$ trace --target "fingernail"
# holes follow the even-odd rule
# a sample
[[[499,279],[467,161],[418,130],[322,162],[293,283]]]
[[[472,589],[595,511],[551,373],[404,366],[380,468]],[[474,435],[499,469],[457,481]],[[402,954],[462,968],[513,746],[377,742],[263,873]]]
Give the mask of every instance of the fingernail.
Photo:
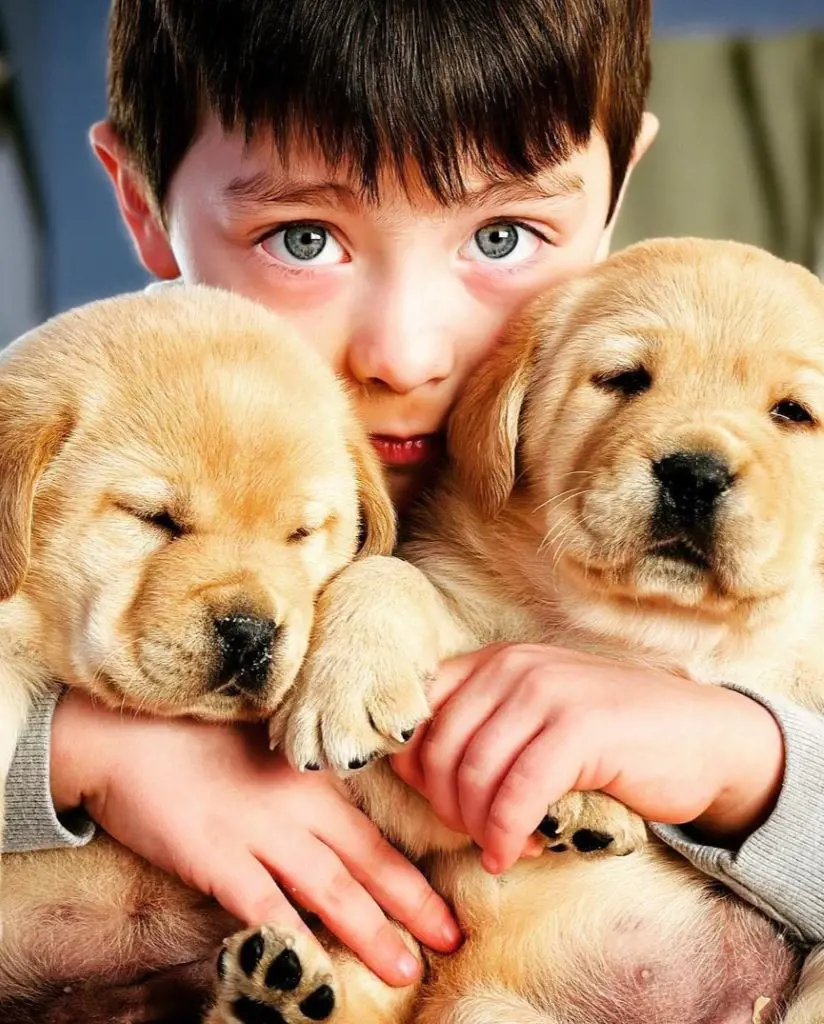
[[[397,962],[398,971],[403,977],[411,981],[418,977],[419,971],[419,965],[416,959],[410,954],[403,954]]]
[[[482,855],[482,867],[489,873],[495,875],[500,874],[502,869],[501,870],[500,862],[495,858],[486,854]]]
[[[443,926],[442,931],[442,936],[446,945],[451,948],[457,946],[461,941],[463,937],[459,928],[455,923],[450,921]]]

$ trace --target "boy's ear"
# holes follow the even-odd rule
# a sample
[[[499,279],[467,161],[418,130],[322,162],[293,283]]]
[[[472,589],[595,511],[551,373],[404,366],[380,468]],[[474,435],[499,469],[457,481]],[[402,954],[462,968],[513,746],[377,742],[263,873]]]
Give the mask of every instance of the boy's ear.
[[[531,318],[523,316],[507,333],[504,339],[470,379],[449,420],[447,441],[450,460],[462,487],[479,509],[487,516],[495,516],[507,501],[515,485],[516,475],[516,455],[522,406],[528,391],[532,370],[532,355],[539,339]]]
[[[612,239],[616,222],[624,201],[632,174],[639,162],[648,151],[658,134],[660,123],[655,115],[648,111],[643,114],[642,123],[613,214],[602,235],[596,255],[596,262],[601,262],[608,257],[611,249]]]
[[[24,582],[30,556],[34,499],[38,480],[71,432],[74,415],[59,395],[36,381],[0,378],[0,601],[12,597]]]
[[[350,443],[350,450],[356,465],[361,516],[361,543],[357,557],[365,557],[373,555],[390,555],[394,550],[397,538],[395,510],[384,480],[381,464],[367,437],[359,432]]]
[[[158,210],[149,195],[147,187],[141,176],[135,171],[125,147],[117,134],[108,122],[102,120],[91,127],[89,134],[90,142],[97,157],[111,179],[121,215],[129,231],[141,261],[149,272],[162,279],[173,279],[181,275]]]

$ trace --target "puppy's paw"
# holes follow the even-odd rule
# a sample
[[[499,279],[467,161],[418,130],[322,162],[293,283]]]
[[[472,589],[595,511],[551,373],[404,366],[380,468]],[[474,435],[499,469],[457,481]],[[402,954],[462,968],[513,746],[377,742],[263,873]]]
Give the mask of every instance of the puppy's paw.
[[[414,585],[417,570],[395,559],[373,558],[349,566],[327,588],[317,605],[312,642],[295,686],[270,722],[271,745],[283,748],[292,764],[299,769],[329,767],[340,773],[358,770],[374,759],[398,751],[430,713],[426,685],[438,666],[439,645],[425,604],[410,597],[410,576]]]
[[[375,759],[397,751],[412,737],[417,726],[429,717],[430,709],[426,690],[431,671],[422,661],[419,651],[413,651],[394,637],[367,638],[365,643],[349,636],[345,645],[339,644],[333,633],[327,635],[308,656],[292,694],[270,721],[271,746],[284,749],[291,763],[300,770],[327,767],[339,773],[359,770]]]
[[[238,933],[227,940],[219,956],[217,1002],[208,1019],[211,1024],[306,1024],[310,1021],[333,1020],[336,1007],[336,991],[332,964],[323,949],[306,935],[272,926],[264,926]]]
[[[602,854],[622,857],[646,845],[647,833],[643,820],[619,802],[602,793],[571,792],[549,808],[538,830],[550,851],[560,853],[569,851],[587,855]]]

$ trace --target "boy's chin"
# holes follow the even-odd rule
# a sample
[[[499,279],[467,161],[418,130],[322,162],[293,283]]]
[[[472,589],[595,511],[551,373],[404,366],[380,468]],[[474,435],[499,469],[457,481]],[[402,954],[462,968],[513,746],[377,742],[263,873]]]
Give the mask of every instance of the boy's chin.
[[[430,465],[400,468],[396,467],[385,467],[387,487],[397,512],[401,517],[405,514],[433,480],[436,470],[436,466]]]
[[[392,468],[386,470],[386,480],[388,489],[394,505],[399,515],[403,515],[414,502],[421,492],[423,484],[422,479],[423,474],[420,468],[413,469],[409,468],[403,469]]]

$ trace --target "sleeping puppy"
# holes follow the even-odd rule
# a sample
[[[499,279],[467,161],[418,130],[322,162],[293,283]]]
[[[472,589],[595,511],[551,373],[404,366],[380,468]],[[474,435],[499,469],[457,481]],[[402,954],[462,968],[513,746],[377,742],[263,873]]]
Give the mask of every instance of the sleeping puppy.
[[[266,720],[292,684],[308,645],[315,598],[325,583],[357,554],[392,552],[395,516],[370,445],[332,371],[272,314],[244,299],[211,289],[173,289],[106,300],[62,315],[17,342],[0,356],[0,766],[4,780],[30,697],[63,681],[85,689],[107,706],[168,716],[189,715],[215,721]],[[160,964],[180,964],[204,955],[238,926],[212,904],[101,837],[85,849],[3,857],[3,942],[0,948],[0,999],[22,998],[88,977],[123,981]]]
[[[320,597],[316,636],[300,678],[272,723],[272,735],[297,766],[323,762],[337,769],[391,752],[424,715],[426,677],[443,657],[496,640],[558,644],[662,667],[705,683],[738,682],[824,710],[824,592],[819,568],[824,530],[824,287],[810,274],[753,248],[719,242],[666,241],[635,246],[536,302],[520,317],[456,408],[450,430],[451,471],[424,508],[400,560],[377,558],[353,563]],[[337,1024],[412,1021],[422,1024],[667,1024],[776,1022],[795,980],[796,956],[771,923],[645,835],[643,824],[619,804],[597,794],[572,794],[547,811],[569,853],[519,863],[501,879],[483,872],[477,850],[436,822],[425,804],[379,761],[346,782],[383,831],[423,862],[434,884],[455,907],[468,939],[460,952],[447,960],[431,959],[428,980],[414,996],[383,988],[332,944],[321,961],[307,948],[304,976],[326,978]],[[256,956],[243,960],[240,936],[231,942],[217,1021],[234,1020],[229,1001],[240,993],[279,1014],[259,1019],[305,1021],[293,994],[267,990],[260,980],[289,937],[272,930],[250,937]],[[786,1022],[818,1024],[824,1019],[823,968],[811,957]],[[602,851],[583,857],[574,848],[581,833],[605,837]]]

